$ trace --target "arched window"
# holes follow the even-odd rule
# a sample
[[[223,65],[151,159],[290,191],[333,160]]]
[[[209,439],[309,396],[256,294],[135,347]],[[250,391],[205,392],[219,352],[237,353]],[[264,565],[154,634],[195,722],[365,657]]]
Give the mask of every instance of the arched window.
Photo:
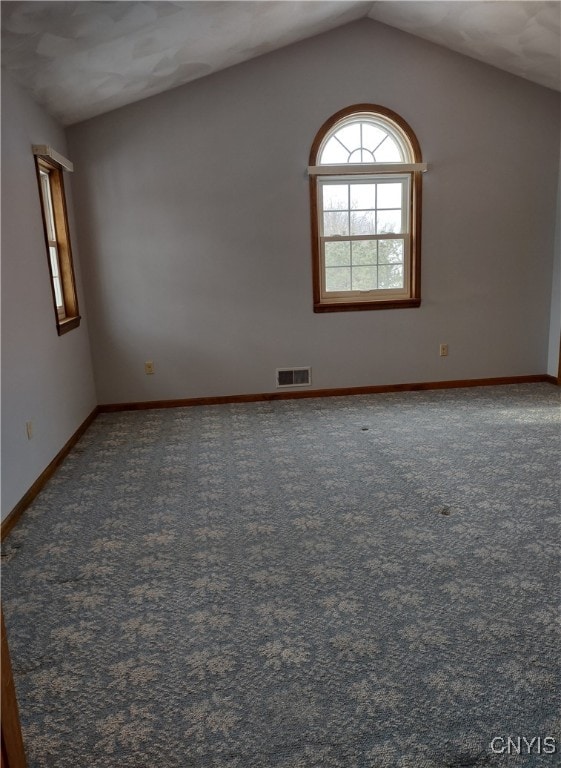
[[[421,173],[426,169],[415,134],[406,122],[392,111],[376,105],[360,104],[341,110],[326,121],[313,142],[309,164],[313,245],[314,310],[319,312],[420,306]]]

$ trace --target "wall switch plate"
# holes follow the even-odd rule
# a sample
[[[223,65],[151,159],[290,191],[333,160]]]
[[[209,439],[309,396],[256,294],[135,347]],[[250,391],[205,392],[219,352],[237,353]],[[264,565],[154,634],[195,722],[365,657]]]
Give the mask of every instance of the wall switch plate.
[[[153,361],[146,361],[145,364],[145,372],[148,376],[155,373],[154,365]]]
[[[31,420],[26,422],[26,432],[28,440],[31,440],[33,436],[33,423]]]
[[[448,356],[448,344],[443,344],[445,343],[441,344],[440,345],[439,352],[440,356]]]

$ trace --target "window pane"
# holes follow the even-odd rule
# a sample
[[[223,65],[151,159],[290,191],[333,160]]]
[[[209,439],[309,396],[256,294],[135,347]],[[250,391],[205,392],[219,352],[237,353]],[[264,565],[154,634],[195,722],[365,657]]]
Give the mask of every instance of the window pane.
[[[345,210],[340,212],[328,212],[324,213],[324,235],[328,236],[339,235],[349,235],[349,223],[348,214]]]
[[[404,287],[403,274],[403,266],[399,265],[378,266],[378,287],[381,289],[391,289],[402,288]]]
[[[394,232],[398,233],[402,232],[402,214],[401,210],[383,210],[377,212],[377,234]]]
[[[51,194],[49,174],[45,171],[40,171],[41,187],[43,199],[43,207],[47,230],[48,239],[52,241],[56,240]]]
[[[351,208],[356,209],[374,209],[376,206],[375,202],[376,184],[352,184],[350,187],[350,198]]]
[[[363,211],[357,212],[351,211],[350,217],[351,219],[351,235],[360,235],[375,234],[375,211]]]
[[[353,267],[352,274],[352,290],[374,290],[377,286],[376,272],[377,268],[374,266],[366,266],[362,267]]]
[[[358,123],[352,123],[338,130],[335,135],[339,140],[348,150],[350,152],[360,147],[360,127]]]
[[[348,209],[348,185],[341,185],[323,184],[323,192],[324,210],[344,210]]]
[[[327,142],[321,154],[319,161],[320,164],[340,164],[347,163],[349,152],[332,136]]]
[[[363,147],[370,150],[370,152],[374,152],[377,147],[383,140],[387,134],[381,129],[371,124],[363,123],[362,126],[362,131]]]
[[[404,242],[401,240],[381,240],[378,244],[378,248],[379,264],[403,264],[404,250]]]
[[[350,268],[335,267],[337,268],[326,268],[326,290],[330,292],[337,291],[346,291],[350,290],[351,282],[351,269]]]
[[[53,279],[53,284],[55,295],[55,299],[57,308],[63,308],[64,304],[63,303],[62,292],[61,288],[60,279],[57,277]]]
[[[59,277],[59,269],[58,256],[56,248],[50,245],[49,249],[49,253],[51,265],[51,270],[53,278]]]
[[[388,135],[386,139],[382,143],[375,152],[376,162],[402,162],[402,156],[398,146],[394,139]]]
[[[353,266],[358,265],[375,265],[377,262],[376,254],[378,245],[377,241],[369,241],[354,241],[352,244],[352,260]]]
[[[325,267],[349,266],[351,262],[350,248],[351,244],[349,241],[342,241],[338,242],[325,242]]]
[[[402,207],[402,183],[384,183],[378,184],[377,195],[378,193],[377,203],[377,208],[382,209],[392,208],[394,209]]]

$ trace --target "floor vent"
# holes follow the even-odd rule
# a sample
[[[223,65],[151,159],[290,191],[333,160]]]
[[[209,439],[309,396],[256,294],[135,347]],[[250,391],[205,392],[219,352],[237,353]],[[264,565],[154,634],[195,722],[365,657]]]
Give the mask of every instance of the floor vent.
[[[311,367],[306,367],[304,368],[281,368],[276,370],[276,384],[277,388],[303,386],[311,386]]]

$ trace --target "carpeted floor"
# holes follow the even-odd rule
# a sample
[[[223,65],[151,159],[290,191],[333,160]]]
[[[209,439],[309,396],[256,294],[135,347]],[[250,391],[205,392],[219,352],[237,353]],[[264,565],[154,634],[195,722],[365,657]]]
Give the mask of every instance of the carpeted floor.
[[[3,545],[3,601],[30,768],[472,768],[488,766],[511,768],[561,765],[559,609],[560,427],[559,388],[539,384],[120,413],[99,416]],[[507,754],[508,737],[541,737],[528,754]],[[556,738],[557,752],[544,754],[544,737]]]

